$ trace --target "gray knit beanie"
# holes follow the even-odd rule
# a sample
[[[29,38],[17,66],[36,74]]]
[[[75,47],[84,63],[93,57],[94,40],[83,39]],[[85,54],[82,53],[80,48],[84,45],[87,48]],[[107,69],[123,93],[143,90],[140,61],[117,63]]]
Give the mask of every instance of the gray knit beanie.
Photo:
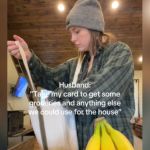
[[[85,28],[94,30],[104,32],[104,28],[105,22],[104,24],[104,19],[102,11],[100,4],[97,0],[77,0],[77,1],[73,7],[70,11],[66,19],[66,28],[68,29],[70,27],[74,26],[85,27]]]

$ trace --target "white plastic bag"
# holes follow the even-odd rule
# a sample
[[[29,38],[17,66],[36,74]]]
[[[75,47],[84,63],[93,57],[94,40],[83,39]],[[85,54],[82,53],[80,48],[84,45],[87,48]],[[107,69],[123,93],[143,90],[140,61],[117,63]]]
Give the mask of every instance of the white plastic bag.
[[[46,138],[47,142],[48,150],[78,150],[78,145],[77,138],[75,121],[74,114],[72,113],[68,113],[64,115],[59,113],[60,114],[50,114],[53,112],[57,111],[61,112],[65,111],[65,110],[58,101],[49,105],[45,105],[41,106],[41,111],[45,113],[43,116],[44,121],[44,125],[46,133]],[[39,123],[38,115],[36,114],[37,110],[38,109],[34,106],[30,106],[29,108],[29,112],[33,129],[35,133],[37,140],[41,148],[42,150],[43,148],[42,139],[41,137]],[[35,115],[34,113],[35,111]]]
[[[30,106],[29,104],[29,113],[31,120],[32,126],[36,136],[38,142],[42,150],[43,148],[44,150],[43,144],[46,148],[44,149],[53,150],[78,150],[78,144],[77,139],[75,122],[73,114],[61,115],[62,114],[56,115],[43,115],[42,117],[37,113],[35,112],[38,112],[36,106]],[[16,45],[20,48],[19,49],[26,71],[28,76],[29,82],[31,86],[32,91],[36,91],[36,89],[32,80],[30,72],[26,58],[24,50],[19,41],[15,41]],[[61,105],[59,102],[48,105],[42,105],[39,107],[41,111],[52,111],[54,110],[65,111],[65,110]],[[46,142],[43,142],[40,128],[42,130],[44,125],[44,134],[42,135],[47,136],[43,138],[45,139],[46,137]],[[42,125],[42,129],[41,127],[41,123]],[[39,119],[40,117],[40,121]]]

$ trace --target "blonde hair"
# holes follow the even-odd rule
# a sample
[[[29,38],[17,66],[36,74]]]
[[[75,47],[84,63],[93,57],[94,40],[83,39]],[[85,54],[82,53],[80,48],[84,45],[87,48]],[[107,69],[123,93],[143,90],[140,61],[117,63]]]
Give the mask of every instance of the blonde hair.
[[[105,33],[100,32],[91,30],[89,30],[91,34],[91,40],[89,48],[90,57],[91,57],[89,64],[88,70],[88,74],[90,72],[93,66],[94,58],[96,54],[97,49],[100,48],[104,47],[111,43],[113,43],[117,41],[117,39],[115,35],[109,32]]]
[[[88,70],[87,74],[91,71],[93,66],[94,58],[96,54],[97,49],[100,48],[104,47],[111,43],[113,43],[117,41],[117,39],[115,35],[111,33],[105,33],[103,34],[102,32],[91,30],[89,30],[91,35],[91,40],[89,46],[90,62],[89,60]],[[78,73],[79,75],[82,65],[82,63],[84,59],[85,53],[81,52],[80,51],[77,64],[73,80],[73,83],[77,83],[78,77]]]
[[[91,35],[91,39],[89,47],[89,53],[91,58],[89,63],[88,72],[88,74],[91,70],[93,66],[94,58],[96,54],[97,49],[101,47],[102,47],[102,37],[103,33],[101,32],[90,30],[89,30]]]

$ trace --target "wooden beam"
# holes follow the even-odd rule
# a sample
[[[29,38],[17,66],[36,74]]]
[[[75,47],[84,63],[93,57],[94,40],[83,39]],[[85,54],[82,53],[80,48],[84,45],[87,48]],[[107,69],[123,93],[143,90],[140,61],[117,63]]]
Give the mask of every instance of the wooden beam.
[[[0,76],[0,150],[7,150],[7,52],[6,48],[7,32],[6,33],[7,29],[7,0],[1,0],[0,3],[0,67],[1,71]]]

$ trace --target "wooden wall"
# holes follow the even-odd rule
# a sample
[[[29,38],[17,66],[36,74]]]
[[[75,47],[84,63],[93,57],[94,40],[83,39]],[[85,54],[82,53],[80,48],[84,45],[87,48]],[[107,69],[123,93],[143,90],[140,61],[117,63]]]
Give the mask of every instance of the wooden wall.
[[[29,45],[41,59],[42,61],[51,66],[55,66],[63,62],[68,59],[77,55],[77,51],[73,46],[70,41],[69,33],[65,30],[65,20],[66,16],[70,9],[73,5],[76,0],[64,0],[66,7],[66,11],[63,13],[58,12],[57,7],[59,0],[8,0],[8,38],[11,39],[13,34],[17,34],[23,37],[29,44]],[[100,0],[104,13],[106,24],[106,32],[112,32],[117,36],[119,40],[126,42],[132,48],[135,62],[136,66],[136,69],[142,69],[142,65],[137,62],[137,58],[142,54],[142,0],[120,0],[122,6],[117,10],[113,11],[110,7],[111,3],[110,4],[111,0]]]
[[[7,63],[7,59],[6,61],[7,55],[6,50],[7,30],[7,25],[6,27],[7,21],[7,16],[6,12],[7,6],[7,1],[3,0],[1,0],[0,3],[0,52],[1,50],[0,59],[0,66],[1,70],[0,79],[0,150],[8,149],[7,148],[7,121],[8,123],[7,114],[7,100],[6,102],[7,96]]]

